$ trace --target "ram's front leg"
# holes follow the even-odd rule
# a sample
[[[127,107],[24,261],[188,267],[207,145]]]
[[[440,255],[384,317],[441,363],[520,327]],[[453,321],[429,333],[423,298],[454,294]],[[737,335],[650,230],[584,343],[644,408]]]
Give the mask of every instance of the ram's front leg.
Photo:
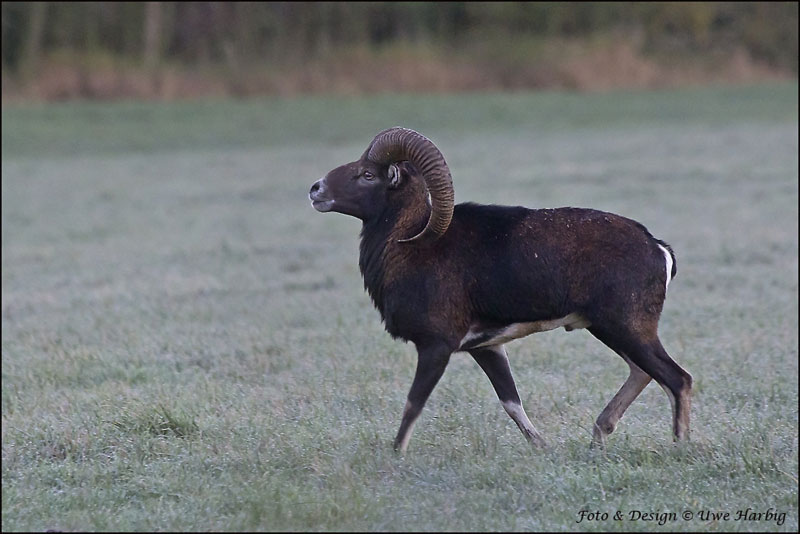
[[[505,410],[514,421],[528,441],[536,447],[545,447],[545,441],[531,422],[523,407],[513,378],[505,349],[502,344],[475,349],[468,351],[484,371],[490,380]]]
[[[400,427],[394,442],[394,449],[402,453],[406,451],[413,427],[432,391],[441,377],[449,361],[452,351],[443,343],[423,346],[417,345],[418,355],[418,361],[415,376],[408,395]]]

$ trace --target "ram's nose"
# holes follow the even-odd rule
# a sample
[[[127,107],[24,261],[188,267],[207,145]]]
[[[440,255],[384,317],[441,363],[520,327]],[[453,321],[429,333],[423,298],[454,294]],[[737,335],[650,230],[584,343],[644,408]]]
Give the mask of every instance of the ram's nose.
[[[309,198],[311,201],[312,205],[317,211],[324,212],[330,211],[333,204],[333,199],[328,198],[326,185],[323,177],[311,186],[309,193]]]

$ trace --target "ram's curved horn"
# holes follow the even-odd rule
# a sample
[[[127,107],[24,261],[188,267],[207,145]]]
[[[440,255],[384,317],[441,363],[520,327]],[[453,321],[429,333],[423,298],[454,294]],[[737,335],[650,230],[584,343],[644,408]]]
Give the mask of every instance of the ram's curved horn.
[[[430,140],[418,132],[407,128],[395,127],[380,132],[371,143],[364,155],[369,160],[383,165],[405,160],[410,161],[422,174],[431,197],[432,208],[429,219],[424,229],[417,235],[407,239],[400,240],[400,242],[425,242],[434,241],[445,233],[451,221],[454,209],[454,190],[449,169],[442,154]]]

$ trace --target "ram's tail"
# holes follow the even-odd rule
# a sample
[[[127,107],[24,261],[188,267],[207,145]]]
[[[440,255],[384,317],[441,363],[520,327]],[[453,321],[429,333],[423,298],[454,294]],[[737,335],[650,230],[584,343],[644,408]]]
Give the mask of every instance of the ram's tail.
[[[656,239],[658,245],[664,253],[666,262],[666,270],[667,274],[666,279],[667,288],[672,279],[674,279],[677,273],[677,269],[675,255],[671,247],[664,241]]]

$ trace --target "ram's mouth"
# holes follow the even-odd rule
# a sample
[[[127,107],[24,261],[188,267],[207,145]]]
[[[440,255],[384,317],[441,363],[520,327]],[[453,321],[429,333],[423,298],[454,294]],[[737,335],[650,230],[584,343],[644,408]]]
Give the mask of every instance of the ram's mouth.
[[[312,204],[313,208],[320,212],[326,212],[331,211],[334,201],[333,199],[326,198],[326,195],[319,190],[315,183],[315,187],[313,187],[308,196]]]
[[[317,200],[311,199],[312,207],[320,212],[326,212],[331,211],[334,201],[332,200]]]

